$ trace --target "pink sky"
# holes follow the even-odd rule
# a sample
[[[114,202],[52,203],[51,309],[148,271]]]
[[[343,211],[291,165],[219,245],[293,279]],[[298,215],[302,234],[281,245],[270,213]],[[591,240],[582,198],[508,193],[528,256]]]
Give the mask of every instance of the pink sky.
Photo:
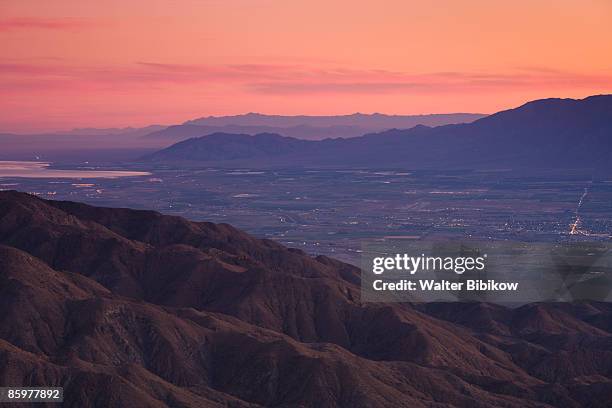
[[[335,114],[380,112],[402,114],[461,112],[492,112],[543,97],[583,97],[593,94],[612,93],[612,4],[609,0],[471,1],[441,0],[434,2],[389,1],[367,2],[344,1],[196,0],[136,0],[76,1],[0,0],[0,131],[32,132],[80,127],[116,127],[179,123],[199,116],[236,114],[254,111],[275,114]]]

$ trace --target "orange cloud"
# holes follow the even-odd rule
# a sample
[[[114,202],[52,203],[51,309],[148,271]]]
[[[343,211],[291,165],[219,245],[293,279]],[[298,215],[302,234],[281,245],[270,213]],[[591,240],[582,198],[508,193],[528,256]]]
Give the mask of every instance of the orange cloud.
[[[519,68],[506,72],[439,72],[420,74],[381,70],[361,70],[344,67],[324,68],[306,65],[268,64],[185,64],[174,64],[143,62],[125,65],[91,66],[27,63],[14,63],[0,63],[0,72],[9,75],[34,79],[48,78],[58,80],[83,81],[137,85],[141,83],[230,83],[246,85],[248,90],[258,92],[283,93],[324,92],[328,93],[343,92],[374,92],[397,91],[417,89],[438,91],[450,88],[454,91],[462,89],[500,89],[507,88],[564,86],[581,87],[609,87],[612,83],[612,72],[594,74],[574,73],[545,68]]]
[[[439,72],[419,74],[381,70],[362,70],[345,67],[324,68],[302,64],[176,64],[139,62],[130,65],[82,66],[54,64],[8,63],[0,64],[0,70],[3,74],[0,85],[4,89],[10,89],[12,83],[17,88],[27,85],[45,87],[67,86],[76,88],[97,85],[107,87],[117,86],[126,89],[169,84],[207,84],[239,87],[244,92],[284,95],[299,94],[365,94],[431,92],[437,93],[444,92],[491,91],[500,92],[519,89],[612,88],[612,72],[594,74],[574,73],[544,68],[520,68],[505,72]]]
[[[22,17],[18,17],[8,19],[0,20],[0,31],[39,29],[50,30],[74,30],[88,28],[93,25],[92,21],[78,18],[70,18],[66,17],[60,18],[23,17]]]

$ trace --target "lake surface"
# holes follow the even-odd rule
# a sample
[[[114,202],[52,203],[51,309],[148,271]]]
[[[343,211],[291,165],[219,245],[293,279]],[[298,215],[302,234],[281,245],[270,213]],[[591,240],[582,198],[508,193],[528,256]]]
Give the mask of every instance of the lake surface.
[[[151,173],[147,172],[133,171],[119,171],[97,170],[90,169],[84,170],[79,169],[71,170],[53,169],[49,168],[50,163],[46,162],[10,161],[0,161],[0,178],[69,178],[73,179],[96,178],[100,178],[113,179],[121,177],[129,177],[150,175]]]

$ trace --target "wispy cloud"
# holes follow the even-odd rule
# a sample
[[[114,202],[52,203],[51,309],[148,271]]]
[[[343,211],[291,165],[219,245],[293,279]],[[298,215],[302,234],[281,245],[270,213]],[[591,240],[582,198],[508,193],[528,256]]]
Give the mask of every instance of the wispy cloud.
[[[0,19],[0,32],[5,31],[28,29],[59,30],[75,30],[87,28],[97,24],[97,23],[87,19],[73,18],[70,17],[56,18],[24,17],[15,17],[17,18]]]
[[[54,63],[9,62],[0,65],[0,88],[5,90],[22,88],[46,90],[61,87],[75,87],[112,89],[116,87],[125,90],[146,87],[165,87],[175,85],[192,85],[229,86],[247,93],[267,95],[342,94],[365,94],[473,92],[501,92],[514,90],[567,89],[591,88],[607,90],[612,89],[612,72],[592,74],[564,72],[542,68],[518,68],[508,72],[440,72],[416,74],[381,70],[364,70],[342,67],[325,67],[302,64],[227,64],[223,65],[205,64],[174,64],[151,62],[139,62],[127,65],[109,66],[76,66]]]
[[[550,70],[526,71],[522,70],[506,73],[449,72],[414,74],[380,71],[349,71],[323,72],[296,80],[258,81],[249,84],[251,90],[256,93],[285,95],[298,94],[335,94],[339,93],[354,94],[423,93],[466,92],[500,92],[512,90],[535,90],[539,89],[588,88],[612,89],[612,72],[604,74],[590,74],[562,72]]]

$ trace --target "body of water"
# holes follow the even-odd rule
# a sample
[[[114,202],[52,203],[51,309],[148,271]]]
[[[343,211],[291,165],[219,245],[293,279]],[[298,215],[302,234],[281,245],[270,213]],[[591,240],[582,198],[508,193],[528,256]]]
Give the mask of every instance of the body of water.
[[[101,178],[112,179],[122,177],[129,177],[150,175],[151,173],[147,172],[133,171],[121,171],[93,170],[89,169],[85,170],[69,170],[53,169],[49,168],[50,163],[46,162],[12,161],[0,161],[0,178],[13,178],[17,177],[24,178],[70,178],[74,179],[95,178]]]

